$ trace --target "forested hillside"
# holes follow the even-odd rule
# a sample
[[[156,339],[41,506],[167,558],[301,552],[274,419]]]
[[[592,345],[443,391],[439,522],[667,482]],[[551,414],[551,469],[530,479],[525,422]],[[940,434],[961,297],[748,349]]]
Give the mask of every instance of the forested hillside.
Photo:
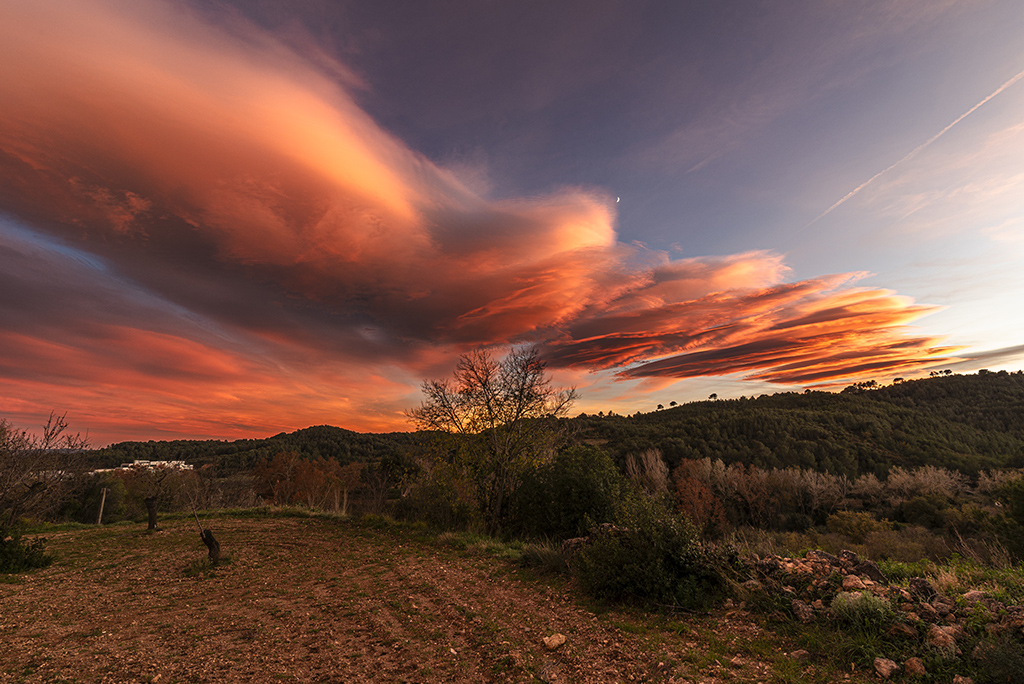
[[[330,426],[314,426],[291,433],[282,433],[265,439],[225,441],[215,440],[185,440],[118,443],[92,452],[96,467],[112,467],[135,460],[183,460],[197,468],[212,464],[217,476],[227,476],[236,472],[252,470],[258,463],[270,459],[277,453],[294,451],[310,459],[333,459],[344,465],[354,462],[374,462],[398,458],[407,452],[418,439],[416,433],[365,434]]]
[[[621,465],[628,454],[659,449],[672,470],[684,459],[713,458],[766,468],[800,467],[853,477],[866,473],[885,474],[892,466],[915,467],[930,465],[958,470],[972,476],[985,469],[1024,466],[1024,371],[961,375],[949,374],[885,386],[862,383],[838,393],[819,392],[787,393],[735,399],[702,401],[633,416],[583,415],[564,421],[574,441],[602,447]],[[92,452],[97,467],[110,467],[135,459],[158,460],[182,459],[196,466],[212,465],[220,477],[251,468],[281,452],[294,451],[307,458],[335,459],[341,464],[401,460],[427,440],[424,433],[363,434],[331,426],[317,426],[260,440],[125,442]]]
[[[879,388],[869,383],[850,387],[840,393],[815,392],[787,393],[747,398],[696,402],[656,412],[629,416],[581,416],[575,419],[581,437],[610,451],[620,464],[627,454],[658,448],[671,469],[684,459],[710,458],[767,468],[801,467],[854,477],[867,472],[881,475],[893,466],[912,467],[935,465],[975,475],[982,469],[1024,466],[1024,372],[931,377]]]

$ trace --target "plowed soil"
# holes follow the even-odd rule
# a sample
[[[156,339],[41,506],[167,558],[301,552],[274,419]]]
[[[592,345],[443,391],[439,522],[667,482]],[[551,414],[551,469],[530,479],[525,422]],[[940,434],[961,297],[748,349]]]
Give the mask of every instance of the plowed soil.
[[[739,611],[711,616],[652,618],[629,612],[591,612],[562,581],[536,580],[511,562],[469,549],[459,550],[403,532],[346,522],[307,518],[220,518],[209,522],[230,560],[210,569],[194,519],[170,520],[152,535],[135,524],[46,534],[57,561],[48,568],[12,577],[0,584],[0,682],[583,682],[768,682],[821,680],[813,665],[795,663],[782,654],[789,647]],[[558,632],[566,637],[565,644],[551,651],[542,640]]]

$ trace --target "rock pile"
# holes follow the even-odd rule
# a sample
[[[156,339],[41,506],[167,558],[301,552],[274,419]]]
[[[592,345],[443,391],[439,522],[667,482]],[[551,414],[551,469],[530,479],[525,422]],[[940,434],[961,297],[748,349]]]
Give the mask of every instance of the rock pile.
[[[1024,606],[1005,604],[984,591],[970,591],[958,596],[945,596],[928,578],[916,577],[898,585],[890,582],[875,563],[861,559],[853,551],[843,551],[837,556],[818,550],[808,552],[804,558],[787,558],[776,556],[754,557],[747,562],[754,577],[743,585],[751,593],[764,592],[783,596],[788,600],[793,618],[805,623],[826,620],[832,621],[852,612],[862,611],[867,618],[870,612],[878,621],[879,628],[886,629],[892,636],[918,643],[922,652],[938,652],[949,659],[961,655],[963,646],[977,640],[969,637],[990,636],[1012,632],[1017,639],[1024,635]],[[904,673],[911,676],[923,676],[925,672],[924,660],[914,655],[901,665],[884,657],[875,661],[876,674],[885,679]]]

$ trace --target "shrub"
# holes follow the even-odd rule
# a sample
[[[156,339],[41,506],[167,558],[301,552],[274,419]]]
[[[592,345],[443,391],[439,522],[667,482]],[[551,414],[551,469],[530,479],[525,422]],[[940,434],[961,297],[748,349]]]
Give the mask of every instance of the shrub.
[[[922,577],[935,572],[937,567],[934,562],[926,559],[920,559],[913,561],[907,561],[887,560],[883,559],[877,562],[882,572],[891,582],[898,583],[906,582],[913,577]]]
[[[630,487],[609,456],[601,450],[584,447],[575,447],[557,454],[552,461],[526,474],[516,491],[513,503],[510,530],[526,537],[564,539],[583,536],[593,524],[616,521],[622,509],[632,496]]]
[[[632,600],[640,603],[685,608],[706,607],[724,588],[727,565],[725,557],[699,544],[696,530],[688,520],[669,514],[652,503],[644,502],[636,506],[623,527],[608,526],[595,530],[590,541],[573,559],[572,567],[582,590],[598,599],[612,601]]]
[[[26,540],[21,537],[20,533],[16,532],[6,539],[0,539],[0,573],[15,573],[47,566],[52,562],[53,557],[44,551],[45,540],[40,538],[32,540]]]
[[[978,666],[978,682],[989,683],[1007,683],[1024,681],[1024,644],[1010,632],[1006,632],[989,640],[982,642],[973,654]]]
[[[886,529],[870,532],[864,542],[864,552],[868,557],[877,561],[882,560],[913,561],[923,558],[939,560],[949,557],[949,548],[944,538],[922,527],[916,526],[908,526],[898,531],[890,529]]]
[[[891,523],[876,521],[871,514],[866,512],[840,511],[827,517],[826,525],[830,532],[845,535],[857,544],[863,544],[870,533],[887,529],[891,529]]]
[[[701,461],[684,460],[673,474],[676,491],[676,510],[689,518],[697,528],[702,538],[721,537],[727,529],[727,521],[723,504],[713,490],[708,480],[700,477]]]
[[[448,463],[438,461],[420,470],[417,480],[410,488],[408,494],[397,501],[391,511],[396,518],[413,521],[421,521],[435,528],[448,530],[455,529],[465,530],[477,526],[478,522],[477,512],[472,493],[472,487],[461,474],[458,468]]]
[[[562,553],[559,545],[548,542],[546,543],[531,543],[523,546],[520,561],[523,566],[533,568],[543,573],[560,574],[568,570],[567,557]]]
[[[444,482],[428,479],[414,487],[409,495],[400,499],[393,508],[395,518],[412,521],[421,521],[434,528],[448,530],[457,529],[462,530],[474,528],[477,520],[475,507],[472,502]]]
[[[879,630],[891,624],[895,617],[895,613],[889,601],[878,597],[872,593],[866,591],[862,592],[841,593],[836,596],[831,605],[831,610],[836,619],[848,626],[865,630]]]
[[[903,503],[897,508],[896,517],[900,521],[933,529],[943,528],[946,523],[946,511],[948,507],[948,500],[936,495],[918,496]]]

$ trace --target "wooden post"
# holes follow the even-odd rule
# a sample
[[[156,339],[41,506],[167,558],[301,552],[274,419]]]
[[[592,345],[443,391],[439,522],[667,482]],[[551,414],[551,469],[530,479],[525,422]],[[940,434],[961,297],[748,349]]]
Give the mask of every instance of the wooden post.
[[[105,499],[107,494],[108,488],[104,487],[102,490],[101,502],[97,519],[97,525],[102,525],[102,519],[105,503]]]

